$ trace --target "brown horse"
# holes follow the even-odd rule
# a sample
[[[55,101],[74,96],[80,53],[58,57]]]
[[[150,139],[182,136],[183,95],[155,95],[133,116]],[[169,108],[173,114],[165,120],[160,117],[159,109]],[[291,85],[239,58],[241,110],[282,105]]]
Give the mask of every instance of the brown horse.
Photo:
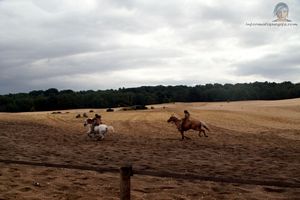
[[[201,133],[202,131],[205,137],[208,137],[205,130],[210,131],[208,127],[203,122],[196,120],[191,120],[189,119],[184,122],[180,119],[179,119],[173,115],[168,119],[167,123],[168,122],[174,122],[178,130],[181,134],[182,138],[182,141],[184,138],[191,139],[188,137],[184,136],[184,132],[191,129],[198,131],[199,131],[198,136],[201,137]]]

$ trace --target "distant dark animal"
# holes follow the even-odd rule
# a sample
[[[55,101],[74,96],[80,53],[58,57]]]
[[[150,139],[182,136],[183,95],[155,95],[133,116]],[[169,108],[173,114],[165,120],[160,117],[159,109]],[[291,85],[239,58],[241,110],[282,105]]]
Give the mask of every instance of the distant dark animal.
[[[77,113],[76,118],[80,118],[81,116],[82,115],[78,114]]]
[[[61,114],[61,112],[59,111],[55,112],[50,113],[52,114]]]
[[[125,107],[121,110],[125,111],[140,110],[145,110],[149,108],[144,105],[134,105],[129,107]]]
[[[114,112],[114,109],[110,108],[109,108],[105,111],[108,112]]]
[[[210,131],[206,124],[205,123],[198,120],[191,120],[189,119],[184,122],[180,119],[179,119],[173,115],[171,115],[167,122],[170,123],[172,123],[173,122],[176,126],[178,130],[181,134],[182,138],[182,140],[186,138],[189,139],[188,137],[184,136],[184,132],[191,129],[198,131],[199,131],[198,136],[201,137],[201,132],[203,132],[204,136],[207,137],[208,137],[206,134],[206,130],[209,131]]]

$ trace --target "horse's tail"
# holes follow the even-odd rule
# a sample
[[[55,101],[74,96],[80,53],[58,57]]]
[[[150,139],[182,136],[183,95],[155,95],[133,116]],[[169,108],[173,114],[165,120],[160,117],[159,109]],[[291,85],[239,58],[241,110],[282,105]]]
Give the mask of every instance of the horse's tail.
[[[107,128],[109,132],[110,132],[114,133],[115,131],[113,127],[114,126],[108,126]]]

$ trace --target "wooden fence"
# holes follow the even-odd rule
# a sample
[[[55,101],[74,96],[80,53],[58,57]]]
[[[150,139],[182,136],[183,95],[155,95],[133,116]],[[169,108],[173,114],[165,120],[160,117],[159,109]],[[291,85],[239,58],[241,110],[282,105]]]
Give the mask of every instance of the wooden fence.
[[[265,180],[247,179],[243,179],[223,177],[203,176],[195,174],[183,173],[185,174],[179,173],[174,173],[166,171],[152,171],[138,170],[134,170],[130,164],[123,165],[119,169],[107,167],[98,167],[77,165],[65,164],[60,164],[33,162],[29,161],[11,160],[0,159],[0,163],[11,164],[15,164],[35,166],[49,167],[70,169],[85,170],[94,171],[102,173],[108,172],[113,173],[120,173],[120,200],[130,200],[130,192],[131,188],[130,179],[133,174],[140,175],[155,176],[153,177],[171,178],[189,180],[211,181],[215,182],[232,183],[254,185],[271,186],[293,188],[300,188],[300,183],[287,180]]]

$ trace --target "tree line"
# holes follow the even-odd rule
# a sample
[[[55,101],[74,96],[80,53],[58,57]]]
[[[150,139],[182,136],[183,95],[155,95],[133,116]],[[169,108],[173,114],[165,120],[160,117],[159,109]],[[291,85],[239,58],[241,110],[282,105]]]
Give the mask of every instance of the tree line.
[[[276,100],[300,97],[300,83],[295,84],[290,82],[274,83],[276,82],[256,82],[252,83],[224,84],[211,84],[191,86],[186,86],[182,85],[176,86],[145,86],[134,88],[120,88],[116,90],[99,90],[95,91],[91,90],[83,91],[63,90],[59,91],[56,87],[45,90],[35,90],[28,93],[23,93],[0,95],[0,112],[16,112],[43,111],[67,109],[90,108],[105,108],[125,106],[157,104],[172,102],[206,102],[227,101],[250,100]]]

